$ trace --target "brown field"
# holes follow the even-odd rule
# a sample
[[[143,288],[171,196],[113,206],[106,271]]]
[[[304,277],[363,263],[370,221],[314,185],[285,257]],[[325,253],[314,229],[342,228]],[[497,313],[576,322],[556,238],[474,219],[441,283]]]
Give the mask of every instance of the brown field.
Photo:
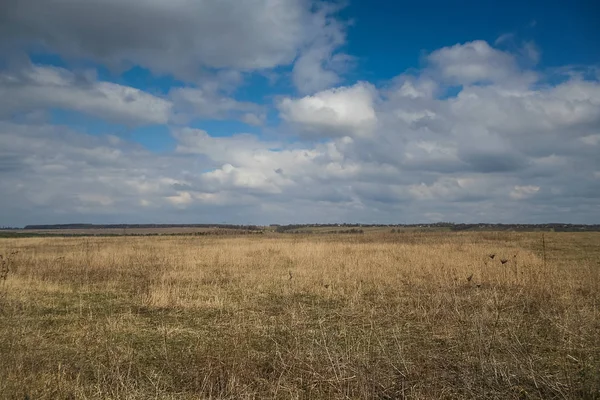
[[[519,233],[369,232],[362,235],[276,235],[224,237],[143,237],[39,238],[0,239],[0,254],[5,255],[0,283],[0,399],[345,399],[443,399],[460,398],[485,399],[600,399],[600,233],[544,233]]]

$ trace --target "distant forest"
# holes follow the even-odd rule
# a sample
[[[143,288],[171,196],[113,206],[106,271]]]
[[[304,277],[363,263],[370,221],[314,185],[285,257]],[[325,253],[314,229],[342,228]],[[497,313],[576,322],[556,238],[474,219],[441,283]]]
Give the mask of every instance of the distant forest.
[[[424,224],[362,224],[358,223],[308,224],[299,224],[285,225],[273,224],[269,226],[282,233],[302,228],[323,227],[365,228],[374,227],[405,228],[444,228],[454,231],[493,230],[504,231],[546,231],[567,232],[600,231],[600,224],[568,224],[558,223],[536,224],[505,224],[483,223],[471,224],[443,222]],[[263,230],[264,226],[250,225],[220,224],[55,224],[53,225],[27,225],[23,230],[46,230],[75,229],[125,229],[142,228],[146,229],[153,228],[212,228],[250,230]]]
[[[255,230],[261,230],[262,227],[254,225],[213,224],[55,224],[53,225],[27,225],[22,229],[29,230],[47,230],[70,229],[126,229],[141,228],[145,229],[158,228],[213,228],[232,229]]]
[[[444,228],[453,231],[475,231],[479,230],[500,231],[544,231],[567,232],[600,231],[600,224],[589,225],[581,224],[568,224],[558,223],[536,224],[505,224],[485,223],[467,224],[463,223],[439,222],[438,223],[418,224],[321,224],[306,224],[284,225],[270,225],[276,227],[277,232],[283,232],[295,230],[302,228],[319,227],[335,227],[358,228],[379,227],[402,228]]]

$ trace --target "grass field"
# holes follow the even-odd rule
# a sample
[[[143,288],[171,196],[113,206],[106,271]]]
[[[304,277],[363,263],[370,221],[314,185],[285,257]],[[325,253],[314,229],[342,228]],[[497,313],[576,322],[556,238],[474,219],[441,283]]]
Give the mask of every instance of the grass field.
[[[5,279],[0,280],[0,399],[215,399],[261,398],[334,399],[543,398],[600,399],[600,233],[522,233],[368,232],[363,235],[304,235],[270,234],[258,236],[36,238],[0,239]]]

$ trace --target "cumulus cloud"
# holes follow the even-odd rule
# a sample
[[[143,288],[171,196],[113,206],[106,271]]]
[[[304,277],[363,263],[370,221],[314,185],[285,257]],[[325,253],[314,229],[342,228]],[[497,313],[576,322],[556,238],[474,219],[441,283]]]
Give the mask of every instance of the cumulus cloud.
[[[210,135],[211,131],[182,127],[170,127],[176,150],[154,154],[125,139],[110,135],[89,135],[43,123],[43,118],[35,115],[19,122],[0,122],[0,220],[9,224],[76,221],[111,222],[212,222],[263,223],[363,221],[368,222],[417,222],[426,220],[523,222],[596,222],[600,193],[600,82],[590,74],[570,73],[558,84],[531,78],[538,76],[517,62],[517,53],[497,50],[484,42],[472,42],[438,50],[422,70],[400,75],[379,87],[366,82],[320,91],[310,96],[281,98],[276,105],[284,124],[253,134],[240,132],[228,137]],[[199,83],[192,89],[173,90],[165,101],[192,115],[233,116],[256,124],[264,120],[263,109],[225,96],[221,91]],[[84,86],[91,97],[99,83],[95,78],[76,83],[59,70],[51,69],[33,78],[19,75],[9,98],[19,99],[17,87],[60,87],[66,81],[70,91]],[[111,116],[102,107],[78,108],[77,104],[43,101],[38,107],[64,106],[91,113],[101,109],[103,119]],[[447,85],[461,84],[457,94],[446,95]],[[290,132],[300,134],[294,143]],[[125,102],[117,108],[123,113]]]
[[[497,179],[487,179],[482,176],[467,176],[457,177],[441,177],[429,185],[422,182],[422,183],[409,186],[409,193],[417,200],[441,200],[449,202],[462,201],[466,202],[483,199],[491,195],[490,190],[494,191],[495,186]]]
[[[514,78],[518,75],[519,70],[514,56],[510,54],[494,48],[484,41],[479,40],[443,48],[435,51],[430,54],[427,59],[433,69],[440,74],[441,78],[452,84],[468,84],[489,82],[494,83],[505,81]]]
[[[595,81],[583,81],[579,79],[572,79],[555,86],[548,86],[534,90],[530,89],[518,90],[506,90],[496,87],[473,87],[465,89],[454,99],[448,101],[449,110],[455,119],[478,136],[483,132],[512,142],[520,141],[522,148],[532,147],[532,150],[539,150],[554,142],[543,143],[555,135],[585,136],[591,130],[596,129],[600,120],[600,84]]]
[[[264,124],[266,117],[267,116],[263,113],[246,113],[241,116],[241,121],[249,125],[260,126]]]
[[[336,9],[331,5],[323,3],[318,14],[319,18],[314,19],[320,25],[314,31],[313,37],[301,52],[294,65],[292,72],[292,81],[301,94],[308,94],[331,87],[340,81],[339,74],[346,71],[353,62],[352,57],[337,50],[346,42],[344,26],[339,20],[327,17],[329,12]]]
[[[173,130],[172,135],[179,141],[175,151],[185,154],[205,154],[210,155],[211,159],[221,162],[226,162],[235,157],[242,161],[246,154],[253,154],[261,150],[279,146],[279,143],[273,142],[265,142],[258,139],[255,135],[247,134],[236,134],[232,136],[218,138],[210,136],[206,131],[200,129],[186,128]]]
[[[79,112],[113,122],[133,126],[157,124],[166,124],[170,122],[185,123],[196,118],[221,119],[235,118],[251,125],[262,125],[265,118],[264,108],[252,102],[239,102],[222,91],[219,86],[228,86],[224,80],[206,81],[197,87],[180,87],[173,89],[163,98],[135,88],[114,83],[97,80],[94,69],[75,73],[63,68],[37,65],[28,65],[22,68],[0,72],[0,116],[6,117],[18,113],[25,113],[28,119],[45,117],[41,113],[48,109],[61,109]]]
[[[0,189],[3,194],[1,203],[5,208],[0,214],[0,219],[8,224],[36,223],[34,221],[86,220],[112,215],[114,222],[120,218],[135,218],[140,204],[159,206],[165,203],[164,198],[174,192],[171,186],[182,179],[184,164],[175,160],[151,154],[140,147],[113,136],[92,136],[79,133],[63,127],[47,125],[20,124],[1,122],[0,130],[0,160],[16,158],[17,162],[12,165],[10,170],[0,170]]]
[[[403,75],[396,78],[393,86],[393,90],[388,91],[388,96],[392,98],[407,98],[412,100],[423,99],[429,99],[433,98],[438,90],[439,84],[433,80],[428,78],[417,78],[410,76]]]
[[[345,164],[341,154],[333,143],[311,147],[296,145],[283,146],[283,143],[261,141],[256,135],[242,134],[224,138],[211,137],[207,132],[197,129],[183,128],[173,132],[174,137],[178,140],[177,152],[184,154],[195,154],[208,160],[214,168],[193,178],[193,188],[214,192],[225,189],[230,190],[240,189],[257,193],[282,193],[284,189],[300,191],[302,183],[312,182],[315,178],[324,179],[338,178],[351,170],[351,166]]]
[[[376,92],[373,86],[367,83],[360,82],[353,86],[337,88],[320,92],[312,96],[307,96],[299,99],[285,98],[279,102],[278,107],[283,119],[291,123],[296,124],[308,135],[339,136],[366,136],[370,135],[377,122],[377,117],[374,106]]]
[[[14,72],[7,71],[0,73],[0,114],[6,116],[16,112],[27,112],[52,108],[59,108],[77,111],[109,120],[133,125],[154,124],[163,124],[168,122],[171,109],[171,102],[134,88],[108,82],[97,81],[93,76],[82,74],[78,75],[65,69],[46,66],[30,66]]]
[[[236,118],[252,125],[261,125],[264,119],[262,107],[254,103],[248,102],[240,102],[232,98],[213,90],[201,88],[187,87],[172,89],[169,93],[169,99],[174,103],[173,112],[173,119],[178,122],[183,123],[195,118],[206,118],[219,119]]]
[[[292,73],[292,78],[295,85],[302,94],[311,93],[334,86],[341,80],[338,71],[344,71],[346,65],[351,62],[351,58],[343,54],[331,55],[331,49],[325,48],[313,48],[303,53],[296,61]]]
[[[302,50],[314,43],[331,43],[338,27],[331,20],[332,7],[315,7],[311,0],[253,0],[240,2],[236,0],[172,1],[120,0],[53,1],[38,0],[9,0],[3,2],[0,15],[0,43],[6,46],[29,43],[72,57],[89,59],[118,68],[142,64],[157,73],[171,73],[183,79],[193,79],[202,67],[213,68],[230,68],[242,70],[256,70],[291,64]]]

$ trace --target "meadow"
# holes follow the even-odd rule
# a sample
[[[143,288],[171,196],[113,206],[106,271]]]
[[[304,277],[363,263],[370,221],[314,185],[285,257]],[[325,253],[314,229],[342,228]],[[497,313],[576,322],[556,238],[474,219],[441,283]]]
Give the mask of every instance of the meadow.
[[[41,238],[0,238],[0,399],[453,399],[600,399],[600,233],[560,233],[375,231],[357,235],[267,233],[263,235]]]

